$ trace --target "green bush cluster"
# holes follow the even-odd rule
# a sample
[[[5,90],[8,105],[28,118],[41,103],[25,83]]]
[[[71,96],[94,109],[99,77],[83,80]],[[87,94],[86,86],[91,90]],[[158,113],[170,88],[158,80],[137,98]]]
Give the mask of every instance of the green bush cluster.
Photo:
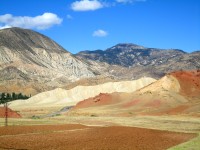
[[[7,102],[19,99],[27,99],[31,97],[24,95],[21,93],[17,93],[13,92],[12,94],[8,93],[0,93],[0,104],[3,104]]]

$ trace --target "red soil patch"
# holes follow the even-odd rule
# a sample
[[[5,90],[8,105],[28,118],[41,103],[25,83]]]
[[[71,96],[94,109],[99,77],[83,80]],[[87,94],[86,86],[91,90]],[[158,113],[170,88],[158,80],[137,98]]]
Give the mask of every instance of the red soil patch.
[[[139,128],[129,127],[121,127],[117,126],[113,127],[90,127],[78,125],[54,125],[50,126],[20,126],[4,127],[0,127],[0,149],[26,149],[33,150],[37,149],[44,150],[48,150],[52,149],[57,150],[74,150],[78,149],[91,150],[101,150],[105,149],[116,150],[131,150],[135,149],[140,150],[163,150],[181,143],[186,141],[197,136],[196,134],[177,133],[173,132],[155,130]]]
[[[8,109],[8,118],[21,118],[20,114],[18,114],[18,113],[14,111],[9,108]],[[4,118],[5,116],[5,107],[0,107],[0,118]]]
[[[172,115],[177,115],[175,114],[183,113],[185,110],[189,108],[189,106],[185,105],[182,105],[178,106],[167,111],[165,113]]]
[[[165,111],[161,110],[158,112],[154,112],[144,113],[139,114],[141,115],[148,115],[157,116],[166,115],[164,114],[172,115],[183,114],[183,112],[189,108],[191,108],[189,106],[185,105],[181,105],[174,108],[171,108],[170,110],[170,108],[166,110]]]
[[[145,106],[150,107],[160,107],[161,105],[161,101],[159,100],[154,100],[150,102],[145,105]]]
[[[70,124],[66,125],[45,125],[29,126],[14,126],[0,127],[0,137],[4,135],[13,135],[33,133],[38,133],[43,132],[43,133],[51,131],[60,131],[67,130],[78,129],[82,129],[87,128],[86,126],[78,124]]]
[[[100,94],[92,98],[89,98],[79,102],[73,109],[85,108],[90,107],[105,105],[111,104],[113,103],[113,99],[111,94],[107,94],[101,93]]]
[[[123,107],[129,107],[134,106],[140,102],[140,100],[138,98],[137,100],[133,100],[123,105]]]
[[[171,75],[172,75],[179,81],[181,88],[180,93],[181,91],[181,94],[188,96],[200,96],[200,70],[195,70],[197,71],[182,71],[172,72]]]

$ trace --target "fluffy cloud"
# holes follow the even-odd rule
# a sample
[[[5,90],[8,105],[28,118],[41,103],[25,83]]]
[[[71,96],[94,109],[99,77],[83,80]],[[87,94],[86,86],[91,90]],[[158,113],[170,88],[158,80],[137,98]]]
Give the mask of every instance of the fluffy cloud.
[[[104,37],[108,35],[109,34],[105,31],[100,29],[95,31],[94,30],[93,35],[95,37]]]
[[[71,4],[71,9],[75,11],[91,11],[99,9],[104,7],[104,6],[100,1],[96,0],[79,0],[81,1],[76,1]]]
[[[14,16],[11,14],[0,15],[0,23],[1,27],[0,28],[11,27],[19,27],[31,29],[35,29],[42,30],[47,29],[55,25],[57,25],[62,23],[62,19],[57,16],[56,14],[50,13],[44,13],[43,15],[35,16],[36,17],[22,16]]]

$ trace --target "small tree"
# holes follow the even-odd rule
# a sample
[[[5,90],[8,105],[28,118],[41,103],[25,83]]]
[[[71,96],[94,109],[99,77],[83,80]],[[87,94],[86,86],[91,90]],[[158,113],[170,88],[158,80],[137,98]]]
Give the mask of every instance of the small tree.
[[[5,93],[2,93],[1,96],[1,100],[0,98],[1,102],[0,101],[1,104],[5,103],[6,98],[5,95],[6,97]]]
[[[12,100],[16,100],[17,98],[17,96],[14,91],[12,94]]]
[[[23,97],[22,93],[19,93],[17,99],[23,99]]]
[[[10,101],[12,98],[11,99],[11,95],[12,94],[8,93],[6,95],[6,101]]]

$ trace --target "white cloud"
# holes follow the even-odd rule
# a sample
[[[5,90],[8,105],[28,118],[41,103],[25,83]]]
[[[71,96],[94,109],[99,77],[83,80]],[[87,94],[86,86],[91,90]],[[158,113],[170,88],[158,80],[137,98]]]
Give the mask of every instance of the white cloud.
[[[79,0],[81,1],[76,1],[71,4],[71,9],[75,11],[93,11],[104,7],[103,3],[99,2],[101,1],[95,0]]]
[[[36,17],[24,16],[14,16],[11,14],[0,15],[0,24],[4,26],[2,27],[19,27],[31,29],[35,29],[42,30],[47,29],[55,25],[61,24],[62,23],[62,19],[57,16],[56,14],[50,13],[44,13],[43,15],[35,16]]]
[[[11,28],[11,26],[6,25],[4,26],[0,26],[0,31],[2,29]]]
[[[73,17],[72,16],[68,14],[67,17],[67,19],[73,19]]]
[[[94,30],[93,35],[95,37],[104,37],[108,35],[109,34],[105,31],[100,29],[95,31]]]

